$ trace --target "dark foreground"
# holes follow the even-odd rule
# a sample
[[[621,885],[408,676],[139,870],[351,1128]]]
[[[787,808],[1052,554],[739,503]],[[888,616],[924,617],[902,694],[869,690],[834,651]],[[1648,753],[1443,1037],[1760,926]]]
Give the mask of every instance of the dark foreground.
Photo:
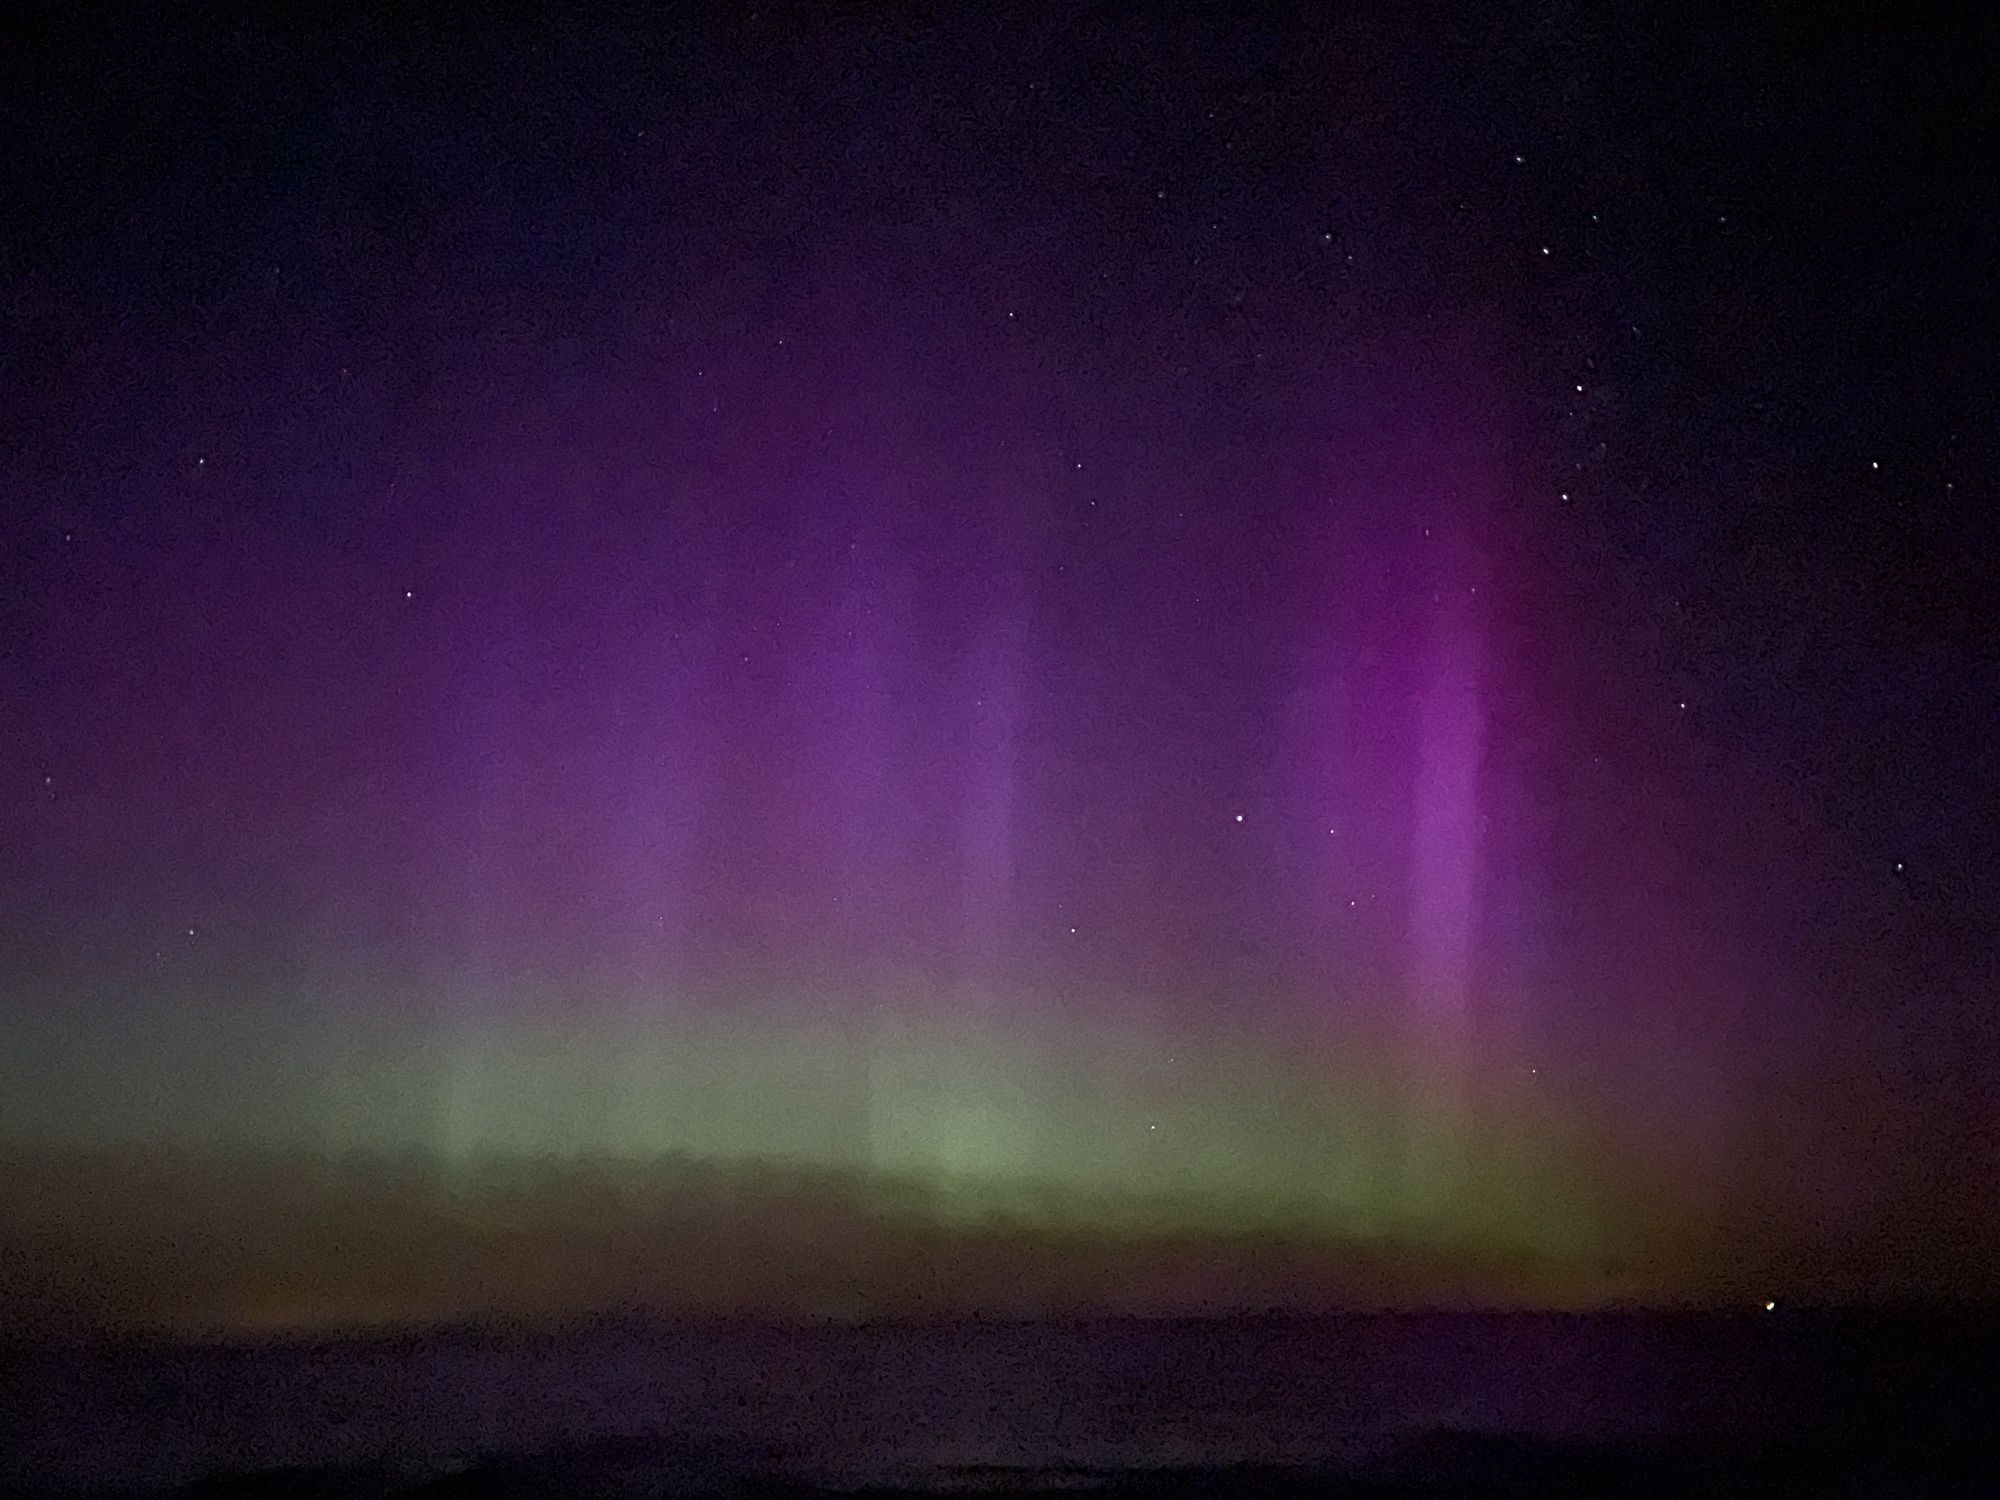
[[[14,1494],[340,1497],[765,1495],[951,1493],[1276,1496],[1583,1495],[2000,1496],[2000,1325],[1987,1316],[1891,1317],[1781,1311],[1773,1316],[1424,1314],[1299,1320],[955,1322],[817,1326],[604,1324],[552,1333],[448,1331],[359,1339],[229,1346],[118,1342],[15,1349],[6,1356],[0,1480]]]

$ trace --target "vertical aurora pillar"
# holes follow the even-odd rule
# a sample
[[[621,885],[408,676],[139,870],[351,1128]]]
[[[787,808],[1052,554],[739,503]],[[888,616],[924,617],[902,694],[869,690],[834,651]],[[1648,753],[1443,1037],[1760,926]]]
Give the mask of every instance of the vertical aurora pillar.
[[[1408,886],[1409,1039],[1413,1049],[1411,1086],[1419,1091],[1419,1123],[1406,1140],[1405,1189],[1409,1206],[1422,1213],[1453,1192],[1462,1161],[1475,1026],[1473,998],[1481,819],[1479,785],[1485,730],[1480,684],[1481,663],[1477,631],[1456,599],[1440,589],[1425,680],[1418,701]]]
[[[974,989],[993,981],[992,970],[1001,955],[1014,877],[1014,832],[1022,662],[1026,629],[1025,610],[1010,598],[997,607],[981,631],[965,690],[973,703],[961,816],[964,866],[962,957],[970,972],[965,976]]]

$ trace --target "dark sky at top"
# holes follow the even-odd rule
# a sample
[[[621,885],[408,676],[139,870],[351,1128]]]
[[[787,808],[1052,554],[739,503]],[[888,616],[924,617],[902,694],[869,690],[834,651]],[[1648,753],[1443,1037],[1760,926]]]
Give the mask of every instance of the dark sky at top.
[[[1415,14],[1393,8],[629,11],[344,10],[321,17],[50,9],[6,20],[0,286],[0,861],[0,1131],[40,1141],[358,1139],[420,1144],[783,1155],[817,1135],[840,1164],[1302,1191],[1305,1131],[1372,1076],[1391,1102],[1338,1139],[1414,1140],[1480,1109],[1531,1163],[1582,1133],[1651,1162],[1718,1243],[1881,1286],[1992,1254],[2000,875],[2000,557],[1992,514],[2000,346],[1988,34],[1879,9],[1687,17],[1668,7],[1540,5]],[[709,1026],[757,1086],[802,1014],[838,1018],[828,1096],[782,1124],[653,1119],[628,1039],[656,1025]],[[1452,1176],[1401,1153],[1371,1190],[1369,1229],[1451,1221]],[[881,1028],[910,1006],[946,1028],[927,1061],[958,1084],[902,1084]],[[569,1075],[490,1058],[520,1023],[564,1035]],[[1251,1121],[1244,1078],[1313,1079]],[[1292,1065],[1315,1026],[1340,1033],[1350,1061]],[[1147,1136],[1203,1138],[1170,1169]]]

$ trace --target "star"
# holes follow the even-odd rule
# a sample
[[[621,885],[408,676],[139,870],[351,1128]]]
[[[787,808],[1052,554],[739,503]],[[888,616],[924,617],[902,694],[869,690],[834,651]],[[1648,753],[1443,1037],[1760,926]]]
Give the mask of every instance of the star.
[[[1241,812],[1234,814],[1234,821],[1240,825],[1244,820],[1244,816]]]

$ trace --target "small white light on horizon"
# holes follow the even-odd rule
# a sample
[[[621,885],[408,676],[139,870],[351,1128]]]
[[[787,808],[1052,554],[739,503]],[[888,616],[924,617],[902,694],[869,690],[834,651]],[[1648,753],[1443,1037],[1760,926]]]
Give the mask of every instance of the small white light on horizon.
[[[1767,1300],[1764,1305],[1764,1310],[1768,1313],[1774,1312],[1777,1305],[1775,1300]]]

